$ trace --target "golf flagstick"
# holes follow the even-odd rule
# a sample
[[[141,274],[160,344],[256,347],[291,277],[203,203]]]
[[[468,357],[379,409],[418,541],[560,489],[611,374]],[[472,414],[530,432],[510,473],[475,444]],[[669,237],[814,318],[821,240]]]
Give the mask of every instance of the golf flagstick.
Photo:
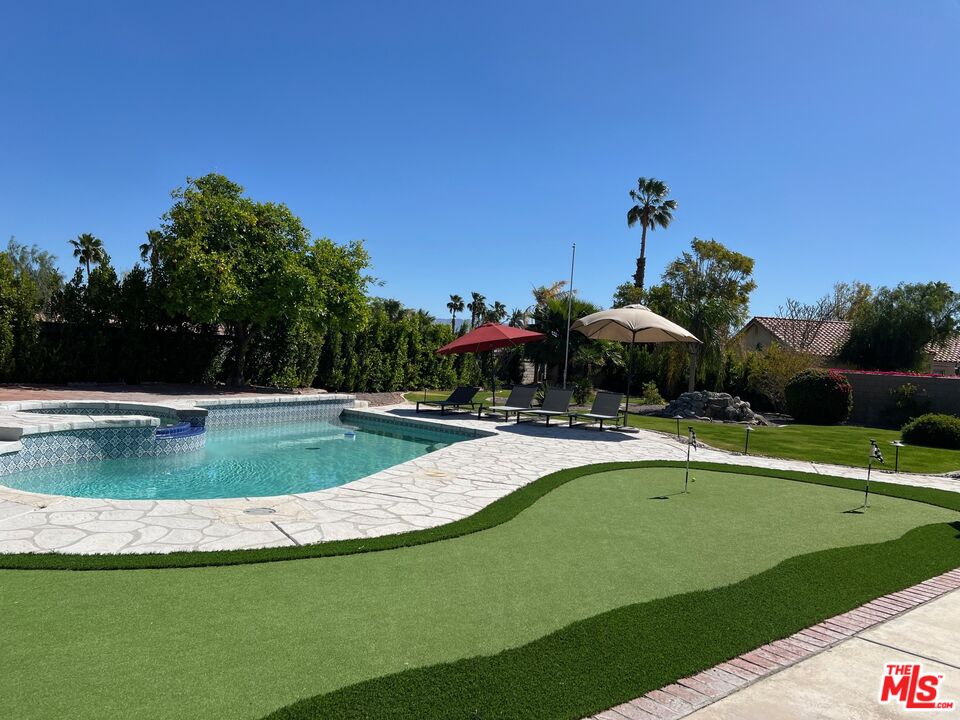
[[[684,493],[688,492],[690,453],[691,448],[696,449],[698,448],[696,434],[692,426],[688,427],[688,444],[686,460],[686,467],[684,489]]]
[[[885,462],[882,454],[874,439],[871,439],[870,442],[872,447],[868,462],[868,468],[863,507],[865,508],[869,507],[869,496],[870,480],[872,465],[875,460],[882,464]]]

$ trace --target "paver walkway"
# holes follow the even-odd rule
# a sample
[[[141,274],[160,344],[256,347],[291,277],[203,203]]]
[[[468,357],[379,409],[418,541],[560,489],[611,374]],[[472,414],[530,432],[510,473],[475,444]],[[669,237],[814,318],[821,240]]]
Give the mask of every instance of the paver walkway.
[[[879,598],[857,609],[830,619],[798,633],[596,715],[588,720],[779,720],[843,720],[916,716],[896,703],[880,704],[879,693],[886,664],[922,664],[924,673],[942,674],[940,700],[955,700],[955,709],[924,712],[925,718],[960,718],[960,568],[908,589]]]
[[[672,436],[644,430],[633,434],[558,427],[504,424],[470,415],[415,414],[410,405],[370,409],[366,412],[483,429],[495,434],[458,443],[342,486],[314,492],[271,497],[195,500],[110,500],[67,497],[26,493],[0,486],[0,552],[63,552],[98,553],[233,549],[311,543],[326,540],[376,536],[435,526],[468,516],[501,497],[542,476],[561,469],[601,462],[641,460],[683,460],[687,449]],[[859,477],[864,473],[861,469],[738,455],[704,448],[693,453],[696,460]],[[960,491],[960,480],[946,477],[884,473],[878,480]],[[260,516],[246,512],[268,507],[273,513]]]

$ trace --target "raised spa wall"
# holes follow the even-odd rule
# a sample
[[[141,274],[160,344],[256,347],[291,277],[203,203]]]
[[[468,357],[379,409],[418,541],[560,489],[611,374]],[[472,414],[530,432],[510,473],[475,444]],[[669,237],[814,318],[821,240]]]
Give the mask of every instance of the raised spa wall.
[[[0,476],[33,468],[117,458],[164,456],[194,451],[204,446],[207,428],[260,425],[299,421],[337,418],[344,409],[358,406],[353,395],[326,394],[303,396],[272,396],[233,398],[218,398],[163,404],[84,401],[56,401],[9,403],[0,406]],[[187,423],[192,427],[166,434],[160,427]]]

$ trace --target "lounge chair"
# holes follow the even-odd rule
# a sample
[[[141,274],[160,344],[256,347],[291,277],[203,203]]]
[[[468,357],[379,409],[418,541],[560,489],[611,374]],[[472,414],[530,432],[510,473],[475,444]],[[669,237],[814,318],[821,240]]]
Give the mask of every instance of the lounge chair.
[[[519,423],[521,415],[534,415],[534,420],[538,417],[544,418],[546,426],[549,426],[550,418],[558,416],[565,416],[569,415],[569,405],[571,401],[573,390],[549,389],[540,408],[536,408],[518,412],[516,422]]]
[[[580,412],[570,413],[569,424],[573,428],[575,419],[582,418],[587,419],[589,424],[599,421],[599,429],[603,430],[603,421],[613,421],[616,427],[621,427],[621,414],[620,405],[624,394],[604,391],[599,391],[596,396],[589,412]],[[622,425],[626,424],[625,416]]]
[[[449,397],[443,400],[425,400],[417,401],[416,406],[416,412],[419,413],[421,405],[434,406],[439,407],[441,414],[445,414],[447,407],[459,409],[466,406],[470,406],[471,412],[478,403],[473,402],[473,397],[480,389],[479,387],[459,386],[451,393]]]
[[[505,418],[508,422],[510,413],[518,413],[522,411],[530,409],[536,396],[537,386],[525,386],[519,385],[513,387],[506,401],[503,405],[497,405],[485,407],[481,402],[477,416],[479,420],[483,412],[494,413],[501,413],[505,415]]]

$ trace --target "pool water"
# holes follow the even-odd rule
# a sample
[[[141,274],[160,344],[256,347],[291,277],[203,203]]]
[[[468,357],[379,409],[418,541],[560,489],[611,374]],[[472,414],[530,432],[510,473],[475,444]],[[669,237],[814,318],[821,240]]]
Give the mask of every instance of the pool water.
[[[121,499],[192,499],[267,496],[307,492],[341,485],[442,448],[465,438],[459,435],[402,428],[383,430],[381,425],[368,427],[316,420],[257,427],[217,428],[208,431],[204,449],[166,457],[126,458],[57,466],[14,473],[0,478],[0,483],[26,491],[72,496]]]

